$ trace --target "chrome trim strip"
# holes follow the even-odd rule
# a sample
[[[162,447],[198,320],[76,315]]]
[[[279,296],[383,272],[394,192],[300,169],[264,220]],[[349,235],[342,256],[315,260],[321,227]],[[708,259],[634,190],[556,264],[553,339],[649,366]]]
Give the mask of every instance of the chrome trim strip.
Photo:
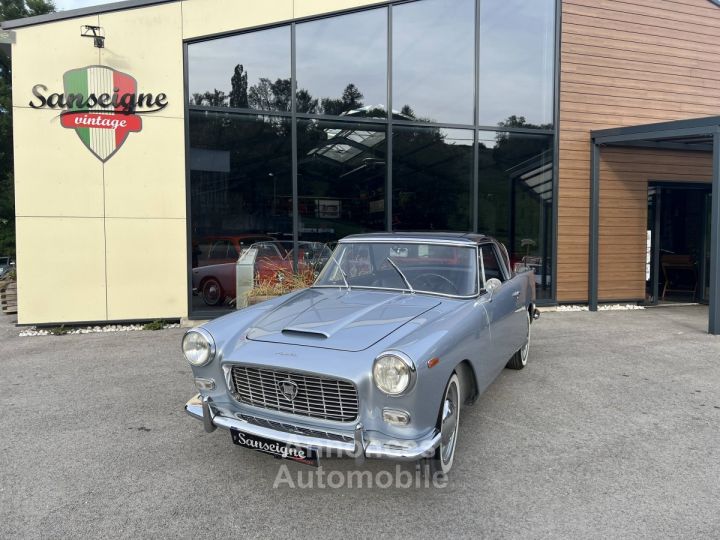
[[[447,239],[441,240],[433,240],[413,238],[403,237],[398,237],[396,238],[345,238],[338,241],[338,244],[351,243],[391,243],[395,244],[400,243],[437,245],[467,247],[472,247],[478,243],[474,240],[469,239],[465,240],[451,240]]]
[[[453,295],[428,291],[414,290],[414,294],[425,294],[431,296],[437,296],[452,299],[473,299],[478,297],[480,293],[472,294],[474,295],[465,296]],[[353,285],[351,290],[374,290],[390,292],[399,292],[406,293],[409,295],[413,293],[408,289],[401,289]],[[313,285],[309,288],[329,288],[334,289],[347,290],[344,286],[330,285]]]

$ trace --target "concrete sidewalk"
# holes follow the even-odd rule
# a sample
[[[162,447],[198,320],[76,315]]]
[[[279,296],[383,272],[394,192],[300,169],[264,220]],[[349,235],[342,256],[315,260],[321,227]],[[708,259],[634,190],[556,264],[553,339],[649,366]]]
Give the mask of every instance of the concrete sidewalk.
[[[186,416],[181,407],[194,392],[191,373],[178,348],[183,330],[18,338],[8,316],[0,320],[0,537],[265,537],[482,537],[544,538],[671,537],[718,538],[720,532],[720,339],[705,334],[707,310],[695,307],[622,312],[545,313],[534,327],[530,365],[521,372],[505,371],[473,408],[463,408],[456,463],[445,489],[272,489],[281,461],[233,446],[227,432],[203,433],[200,423]],[[351,461],[327,460],[323,469],[345,471],[354,468]],[[394,470],[394,463],[367,462],[369,471]],[[305,469],[290,463],[292,474]]]

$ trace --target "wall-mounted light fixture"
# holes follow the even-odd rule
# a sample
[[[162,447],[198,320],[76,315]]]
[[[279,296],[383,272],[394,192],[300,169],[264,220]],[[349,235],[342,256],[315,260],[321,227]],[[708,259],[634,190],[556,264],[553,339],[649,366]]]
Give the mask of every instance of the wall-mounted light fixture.
[[[97,48],[104,48],[104,43],[105,39],[104,32],[102,28],[98,26],[83,25],[81,28],[81,37],[86,37],[93,38],[94,42],[94,46]]]

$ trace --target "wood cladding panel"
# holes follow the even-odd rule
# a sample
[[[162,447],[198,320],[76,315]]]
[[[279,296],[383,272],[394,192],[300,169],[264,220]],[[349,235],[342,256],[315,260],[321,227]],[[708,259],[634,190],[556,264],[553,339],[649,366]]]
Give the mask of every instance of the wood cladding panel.
[[[708,116],[720,115],[720,43],[715,37],[720,34],[720,9],[705,0],[563,0],[561,47],[558,203],[558,255],[557,298],[560,302],[587,301],[590,167],[590,131],[601,129]],[[709,181],[711,173],[710,156],[701,153],[636,149],[605,148],[601,153],[600,260],[599,293],[601,301],[644,299],[645,289],[645,259],[648,181]]]

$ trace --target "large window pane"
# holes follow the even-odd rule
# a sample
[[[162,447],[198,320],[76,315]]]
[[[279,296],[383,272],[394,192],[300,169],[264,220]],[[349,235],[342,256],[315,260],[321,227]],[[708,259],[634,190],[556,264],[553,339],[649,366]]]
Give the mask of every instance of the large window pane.
[[[402,119],[469,124],[473,124],[474,74],[474,36],[475,2],[471,0],[422,0],[393,7],[393,110]]]
[[[350,234],[385,229],[386,127],[343,122],[313,121],[298,122],[298,178],[300,225],[299,235],[301,240],[331,242]]]
[[[471,227],[473,136],[470,130],[394,126],[393,147],[393,230],[450,230],[469,231]]]
[[[387,9],[377,9],[328,18],[296,25],[297,112],[336,115],[351,112],[354,116],[381,117],[386,116],[387,91]]]
[[[478,210],[479,232],[492,235],[505,244],[510,254],[512,264],[523,263],[535,271],[538,288],[538,298],[550,298],[551,273],[553,202],[553,136],[501,132],[479,132],[479,193]]]
[[[191,112],[189,126],[189,143],[192,262],[193,293],[191,313],[220,312],[231,308],[235,295],[235,264],[242,248],[263,240],[292,239],[291,141],[289,121],[284,118]]]
[[[555,0],[481,0],[480,5],[480,68],[479,125],[514,127],[520,126],[550,128],[553,122],[554,42]]]
[[[262,110],[289,111],[291,107],[291,54],[290,49],[291,39],[290,26],[270,29],[196,43],[188,46],[189,101],[192,105],[213,106],[224,106]]]

